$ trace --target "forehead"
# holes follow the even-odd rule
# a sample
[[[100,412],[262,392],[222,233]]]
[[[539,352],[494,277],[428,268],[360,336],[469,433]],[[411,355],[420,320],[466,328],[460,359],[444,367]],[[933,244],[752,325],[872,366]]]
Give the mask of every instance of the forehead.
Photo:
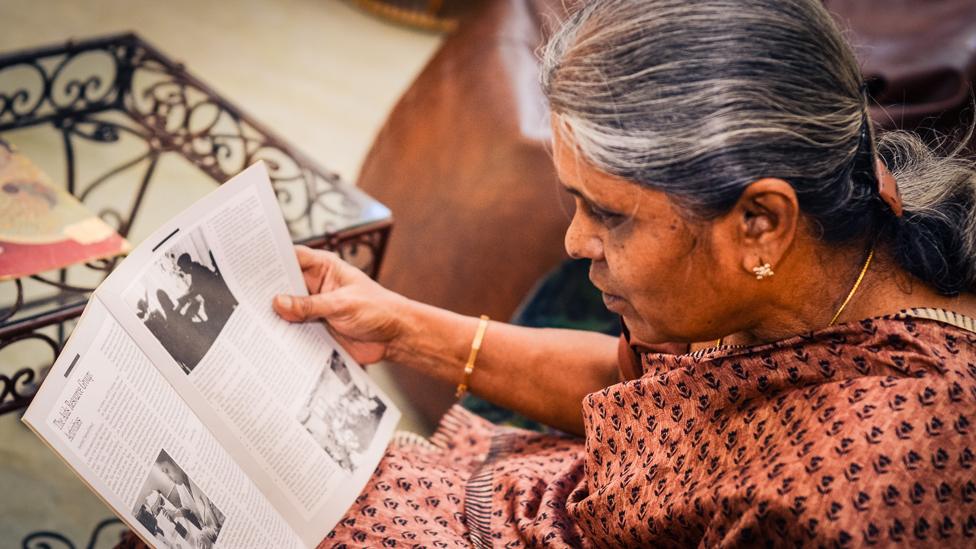
[[[656,212],[671,212],[670,202],[664,193],[614,175],[608,174],[594,167],[567,137],[561,136],[559,131],[553,131],[553,154],[554,164],[561,183],[569,191],[589,201],[624,211],[642,205],[653,205]]]

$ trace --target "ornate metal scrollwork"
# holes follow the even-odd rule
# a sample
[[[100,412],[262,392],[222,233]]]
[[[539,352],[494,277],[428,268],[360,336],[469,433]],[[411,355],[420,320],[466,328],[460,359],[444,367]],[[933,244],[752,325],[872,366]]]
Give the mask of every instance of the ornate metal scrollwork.
[[[389,226],[380,228],[367,228],[358,232],[334,238],[326,247],[335,251],[346,261],[358,267],[374,278],[378,276],[379,271],[389,235]]]
[[[61,533],[50,531],[36,531],[24,537],[21,545],[23,549],[53,549],[57,548],[74,549],[78,547],[67,537]],[[90,535],[88,542],[84,545],[87,549],[91,549],[97,546],[103,533],[112,529],[118,530],[117,537],[121,538],[122,534],[127,531],[121,520],[113,517],[102,520],[98,523]]]
[[[0,324],[4,323],[16,314],[24,304],[24,293],[23,284],[20,279],[16,279],[8,282],[14,284],[14,300],[11,306],[6,309],[0,311]]]
[[[70,42],[58,49],[49,48],[11,55],[5,60],[0,60],[0,126],[18,125],[61,118],[62,113],[93,111],[110,108],[119,101],[121,91],[115,79],[122,59],[123,43],[107,43],[98,48],[78,47]],[[96,72],[92,72],[91,65],[101,65]],[[48,54],[56,52],[60,54],[56,56]],[[2,83],[13,83],[9,87]]]
[[[218,181],[226,180],[258,160],[265,160],[288,225],[294,236],[333,233],[353,225],[379,220],[368,218],[373,201],[342,182],[337,175],[312,166],[308,160],[237,110],[222,102],[206,87],[144,45],[136,45],[132,53],[131,89],[123,97],[123,104],[131,116],[145,126],[158,141],[160,148],[179,152]],[[387,211],[380,217],[388,217]]]
[[[11,375],[0,373],[0,414],[21,408],[28,404],[36,391],[42,372],[36,369],[36,366],[27,366],[21,368]],[[51,351],[51,357],[47,360],[37,357],[37,363],[50,365],[55,359],[60,350],[60,344],[51,337],[39,332],[26,332],[0,341],[0,351],[16,344],[31,341],[39,341],[47,345]]]

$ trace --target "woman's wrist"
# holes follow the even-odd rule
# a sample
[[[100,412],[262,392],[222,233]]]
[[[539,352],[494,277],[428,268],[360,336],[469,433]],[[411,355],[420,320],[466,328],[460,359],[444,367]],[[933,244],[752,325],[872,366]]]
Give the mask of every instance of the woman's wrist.
[[[398,295],[399,299],[393,307],[393,317],[397,324],[394,337],[390,340],[385,360],[401,365],[412,366],[416,358],[416,350],[423,345],[422,339],[429,329],[430,322],[430,307],[420,302]]]
[[[420,370],[451,382],[456,377],[460,378],[462,368],[469,352],[470,341],[478,322],[477,318],[469,317],[411,300],[406,300],[398,312],[399,324],[398,335],[390,342],[386,359],[394,363]]]

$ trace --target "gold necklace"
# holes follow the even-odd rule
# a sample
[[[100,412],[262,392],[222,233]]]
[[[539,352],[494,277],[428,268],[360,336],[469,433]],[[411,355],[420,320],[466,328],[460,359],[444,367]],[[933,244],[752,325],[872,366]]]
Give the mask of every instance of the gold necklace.
[[[873,246],[872,246],[865,262],[853,286],[845,299],[830,321],[827,327],[833,326],[855,294],[863,280],[873,258],[874,252]]]
[[[828,325],[829,327],[834,325],[859,288],[868,270],[873,258],[874,252],[873,245],[869,250],[868,255],[856,280],[850,291],[843,302],[833,316]],[[722,346],[724,337],[716,340],[713,347],[718,347]]]

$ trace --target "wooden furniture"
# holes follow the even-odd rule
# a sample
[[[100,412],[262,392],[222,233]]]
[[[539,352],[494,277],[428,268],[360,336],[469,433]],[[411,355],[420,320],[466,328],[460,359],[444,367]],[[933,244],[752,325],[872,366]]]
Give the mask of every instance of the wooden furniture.
[[[976,81],[976,5],[970,0],[825,0],[825,5],[846,32],[850,42],[854,47],[872,99],[871,117],[879,127],[886,129],[909,129],[917,131],[932,142],[938,143],[947,134],[957,136],[973,119],[973,86]]]
[[[552,19],[559,1],[508,0],[477,3],[445,42],[393,110],[364,162],[358,186],[391,207],[397,217],[397,232],[391,240],[379,281],[396,291],[421,301],[471,315],[485,314],[506,321],[539,278],[565,258],[562,241],[571,208],[560,200],[560,191],[548,149],[548,116],[540,90],[535,49],[541,41],[543,20]],[[433,424],[453,401],[454,384],[439,383],[417,374],[394,368],[391,373],[409,401]]]

